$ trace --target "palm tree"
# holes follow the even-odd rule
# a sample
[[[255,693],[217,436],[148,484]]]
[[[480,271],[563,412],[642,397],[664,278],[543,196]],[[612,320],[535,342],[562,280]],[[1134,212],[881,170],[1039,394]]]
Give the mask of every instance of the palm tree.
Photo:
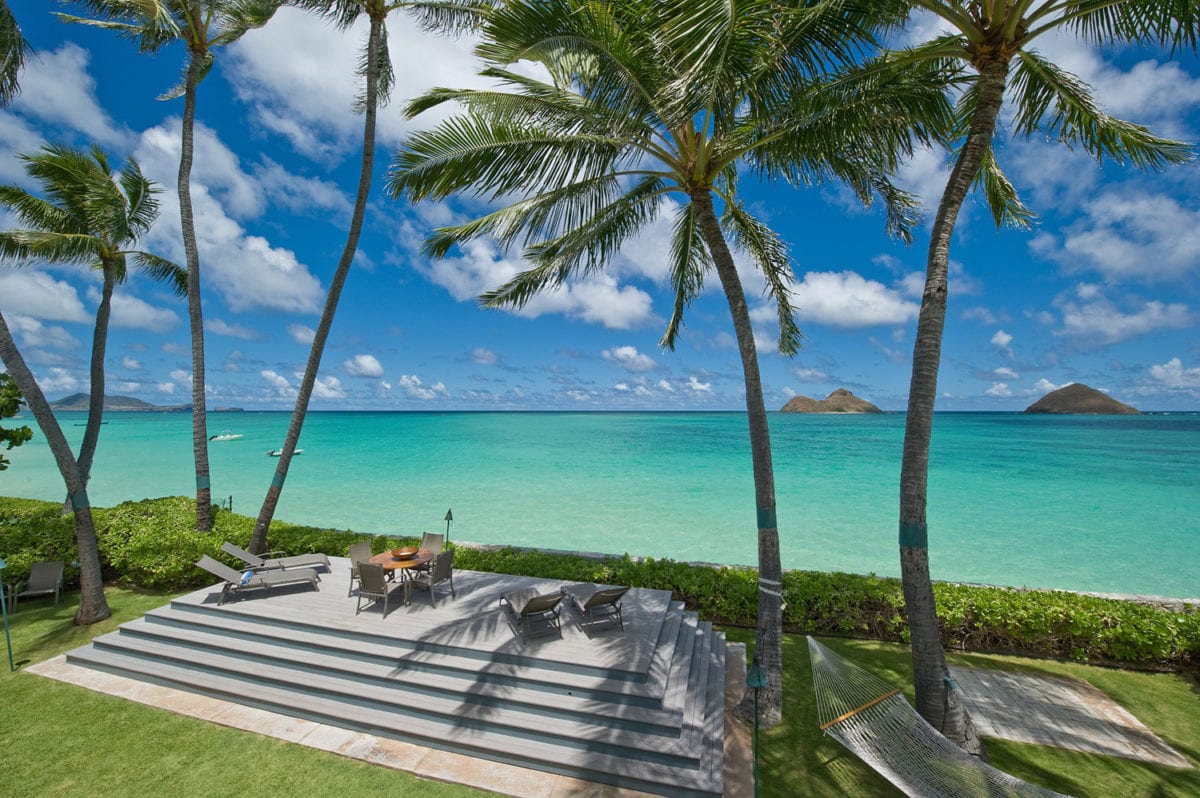
[[[16,97],[20,90],[19,81],[19,74],[31,49],[24,37],[6,1],[0,0],[0,107],[6,106]]]
[[[66,14],[57,14],[63,20],[115,30],[137,41],[142,52],[152,53],[173,42],[181,42],[187,47],[187,62],[182,83],[160,99],[172,99],[182,95],[185,101],[181,130],[181,153],[178,182],[182,237],[187,268],[189,322],[192,344],[193,447],[196,477],[196,527],[198,532],[209,531],[212,525],[205,386],[205,366],[200,265],[190,190],[197,86],[214,65],[213,49],[233,43],[250,30],[265,25],[283,0],[79,0],[80,4],[102,19],[92,19]]]
[[[1068,31],[1094,44],[1155,42],[1195,48],[1200,27],[1200,5],[1152,0],[1035,0],[964,2],[949,0],[908,0],[891,11],[920,9],[939,16],[953,31],[930,42],[889,56],[896,63],[932,60],[956,62],[971,75],[958,103],[961,135],[953,167],[933,221],[927,264],[927,273],[914,349],[901,472],[899,530],[901,570],[911,638],[917,708],[933,726],[972,751],[979,746],[953,689],[942,648],[928,565],[926,502],[929,452],[947,298],[949,249],[956,218],[972,186],[982,185],[997,223],[1028,224],[1032,214],[1018,201],[998,167],[992,144],[1006,91],[1013,105],[1012,127],[1015,134],[1030,136],[1037,130],[1070,146],[1079,145],[1099,160],[1107,157],[1148,170],[1187,160],[1191,153],[1187,145],[1153,136],[1146,128],[1105,115],[1087,86],[1030,48],[1036,38],[1055,31]]]
[[[812,82],[828,63],[851,60],[870,31],[871,18],[839,13],[840,3],[782,7],[780,3],[645,0],[616,4],[553,0],[508,4],[489,18],[477,53],[488,66],[481,72],[502,86],[488,91],[437,89],[410,105],[410,115],[451,100],[467,111],[411,138],[395,156],[387,188],[394,198],[441,199],[463,191],[500,202],[502,207],[468,223],[439,229],[425,242],[425,254],[441,258],[456,244],[490,235],[506,246],[520,245],[533,267],[479,298],[486,307],[522,306],[543,289],[557,287],[570,277],[601,270],[621,245],[664,211],[664,198],[677,197],[671,253],[674,308],[660,345],[673,349],[687,306],[700,294],[705,278],[715,270],[730,310],[744,377],[755,492],[759,564],[757,657],[768,679],[759,719],[768,727],[780,721],[782,702],[782,577],[769,432],[750,316],[730,243],[745,253],[761,273],[778,311],[780,353],[792,355],[802,339],[788,300],[792,266],[783,241],[742,203],[737,190],[740,167],[799,183],[836,179],[846,182],[866,202],[878,191],[888,200],[889,228],[902,234],[912,222],[910,200],[885,180],[897,156],[931,131],[910,125],[908,119],[949,120],[949,110],[934,75],[910,76],[875,73],[860,81],[844,76],[827,85]],[[533,61],[550,75],[545,81],[509,67],[518,60]]]
[[[0,232],[0,259],[14,261],[19,265],[37,261],[52,263],[84,263],[102,272],[102,289],[95,322],[91,363],[89,415],[78,458],[81,482],[86,487],[100,430],[105,390],[104,362],[113,288],[126,279],[128,258],[156,280],[172,282],[178,295],[187,295],[186,272],[175,264],[150,253],[128,248],[148,232],[158,215],[157,186],[143,176],[137,163],[131,157],[119,174],[114,176],[106,154],[94,145],[89,152],[48,144],[38,153],[17,156],[26,164],[26,172],[40,184],[45,200],[17,186],[0,186],[0,205],[12,211],[24,228]]]
[[[379,105],[386,103],[393,81],[393,74],[387,47],[386,19],[391,12],[401,9],[411,12],[426,30],[454,31],[471,27],[490,4],[489,0],[442,0],[438,3],[409,0],[291,0],[291,4],[322,14],[342,29],[348,29],[365,14],[369,21],[369,35],[360,59],[359,77],[363,78],[364,88],[356,103],[356,109],[364,114],[362,157],[357,191],[347,238],[336,268],[313,340],[276,470],[259,512],[249,545],[252,552],[260,553],[266,550],[269,529],[302,429],[323,353],[346,279],[357,248],[371,186],[374,161],[376,117]]]

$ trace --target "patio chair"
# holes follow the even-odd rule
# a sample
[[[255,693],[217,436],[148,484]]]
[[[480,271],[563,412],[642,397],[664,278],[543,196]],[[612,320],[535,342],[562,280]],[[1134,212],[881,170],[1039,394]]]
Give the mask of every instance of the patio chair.
[[[452,597],[456,597],[453,581],[453,549],[447,549],[436,557],[430,570],[424,573],[417,573],[408,578],[409,588],[418,587],[429,591],[432,605],[436,609],[436,594],[435,587],[442,582],[448,582]]]
[[[515,625],[523,643],[530,637],[556,633],[561,637],[560,612],[559,606],[564,594],[560,591],[540,595],[536,589],[529,588],[506,593],[500,597],[500,606],[508,611],[510,625]]]
[[[205,554],[195,565],[224,580],[218,606],[222,605],[229,595],[240,592],[308,582],[315,590],[319,590],[319,576],[315,570],[310,568],[304,569],[265,571],[258,572],[251,570],[240,572]]]
[[[372,546],[370,540],[364,540],[350,545],[348,554],[350,562],[350,578],[348,592],[348,597],[353,594],[354,583],[360,579],[358,565],[363,562],[369,561],[372,555]]]
[[[603,587],[592,584],[578,584],[562,587],[561,591],[575,607],[581,617],[580,626],[590,640],[592,629],[598,624],[610,623],[616,628],[623,631],[623,620],[621,608],[621,600],[630,587]]]
[[[435,559],[427,563],[423,563],[415,568],[415,571],[425,573],[431,571],[438,556],[442,551],[444,543],[444,535],[435,533],[424,532],[422,538],[419,548],[429,550]]]
[[[330,563],[327,555],[319,552],[292,556],[278,557],[272,557],[282,552],[269,552],[266,558],[251,553],[230,542],[224,542],[221,547],[223,551],[241,560],[252,570],[259,571],[293,568],[324,566],[328,571]]]
[[[53,594],[55,606],[59,603],[63,581],[64,563],[59,560],[49,562],[36,562],[31,565],[28,579],[24,582],[14,584],[12,588],[12,610],[16,610],[18,599]]]
[[[383,619],[387,616],[389,596],[394,589],[401,589],[407,591],[407,583],[400,584],[394,582],[390,583],[385,579],[383,565],[363,561],[359,566],[359,577],[360,583],[356,607],[356,616],[361,611],[364,599],[371,603],[377,603],[382,602],[383,610]]]

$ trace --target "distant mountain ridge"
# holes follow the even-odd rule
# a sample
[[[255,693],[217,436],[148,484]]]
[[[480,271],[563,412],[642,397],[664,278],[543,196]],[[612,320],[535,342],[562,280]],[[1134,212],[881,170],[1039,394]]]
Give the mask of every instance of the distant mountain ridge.
[[[104,410],[119,411],[172,412],[183,412],[192,410],[192,404],[170,405],[154,405],[134,397],[115,395],[106,395],[104,399]],[[76,393],[49,404],[52,410],[73,411],[81,411],[85,412],[89,410],[90,395],[84,393]]]
[[[1071,414],[1140,414],[1139,410],[1116,400],[1102,392],[1080,383],[1072,383],[1047,394],[1027,408],[1024,413]]]
[[[832,392],[823,400],[817,400],[803,396],[796,396],[791,399],[782,407],[780,412],[809,413],[882,413],[881,409],[869,402],[853,395],[851,391],[843,388],[839,388]]]

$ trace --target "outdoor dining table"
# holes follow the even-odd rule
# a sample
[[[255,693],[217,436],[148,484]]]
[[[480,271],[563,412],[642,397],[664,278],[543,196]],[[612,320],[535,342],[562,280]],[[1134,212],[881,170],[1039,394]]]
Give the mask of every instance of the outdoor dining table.
[[[369,562],[375,564],[381,565],[385,572],[393,577],[398,572],[403,580],[407,580],[409,570],[413,569],[430,562],[434,559],[434,555],[430,550],[421,548],[415,555],[398,557],[390,550],[372,556]],[[404,590],[406,606],[410,600],[410,587],[406,584]]]

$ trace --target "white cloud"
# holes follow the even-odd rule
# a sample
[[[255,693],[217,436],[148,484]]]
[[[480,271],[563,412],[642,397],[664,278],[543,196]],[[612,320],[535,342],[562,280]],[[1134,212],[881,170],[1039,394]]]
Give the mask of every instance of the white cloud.
[[[325,378],[317,377],[314,382],[313,387],[313,396],[319,399],[340,399],[345,397],[345,393],[339,380],[334,376],[331,375]],[[302,372],[296,375],[298,380],[302,379]]]
[[[168,382],[163,382],[156,385],[156,390],[160,393],[168,395],[174,395],[176,387],[174,383]]]
[[[990,310],[981,306],[977,306],[966,310],[962,313],[962,318],[979,321],[980,323],[991,326],[997,323],[998,319]]]
[[[613,386],[615,391],[622,392],[626,392],[630,391],[629,385],[623,382],[617,383]]]
[[[1010,397],[1013,395],[1011,390],[1006,383],[998,382],[993,384],[991,388],[987,389],[985,393],[990,396],[1002,398]]]
[[[448,396],[448,392],[442,382],[438,382],[430,386],[425,386],[417,375],[402,375],[397,383],[403,389],[409,398],[424,400],[429,400]]]
[[[348,373],[353,376],[375,378],[382,377],[384,371],[382,366],[378,360],[372,355],[368,354],[360,354],[343,362],[343,366]]]
[[[990,340],[993,347],[994,347],[1011,358],[1015,356],[1010,346],[1013,340],[1013,336],[1003,330],[998,330],[993,335]]]
[[[638,352],[634,346],[621,346],[601,351],[601,356],[604,360],[622,367],[631,373],[641,373],[653,370],[659,366],[651,357]]]
[[[904,299],[900,293],[878,282],[865,279],[854,271],[837,272],[808,272],[800,283],[792,287],[792,303],[799,318],[836,327],[852,328],[905,323],[917,317],[919,304]]]
[[[111,302],[112,313],[110,322],[113,327],[131,329],[141,329],[157,333],[164,333],[175,327],[180,321],[179,316],[173,311],[155,306],[127,293],[114,293]],[[88,289],[89,298],[98,299],[100,294],[93,288]]]
[[[57,367],[51,367],[47,376],[37,376],[37,381],[43,392],[49,398],[56,396],[61,396],[84,390],[87,384],[79,380],[67,370]]]
[[[294,323],[288,325],[286,329],[288,333],[296,343],[304,345],[311,345],[315,337],[315,330],[304,325]]]
[[[1007,367],[1001,367],[994,369],[992,373],[997,377],[1002,379],[1015,380],[1020,379],[1019,373],[1012,369]]]
[[[664,391],[668,393],[673,393],[674,389],[670,382],[665,379],[663,379],[658,382],[658,387]]]
[[[264,381],[271,390],[275,396],[283,398],[294,399],[298,392],[293,388],[285,377],[272,370],[261,370],[260,374]]]
[[[23,163],[14,156],[19,153],[31,153],[37,151],[45,141],[41,132],[19,116],[9,113],[0,113],[0,182],[8,184],[28,184],[30,179],[24,168]],[[12,226],[4,223],[5,228]]]
[[[794,375],[802,382],[816,384],[824,384],[829,382],[829,375],[825,372],[819,369],[801,367],[797,367],[792,370]]]
[[[700,382],[696,376],[694,375],[689,377],[689,381],[687,387],[698,393],[711,393],[711,382]]]
[[[26,115],[33,116],[55,127],[64,126],[84,133],[91,142],[111,147],[124,147],[129,136],[128,132],[117,127],[97,101],[95,94],[96,82],[88,71],[90,56],[88,51],[72,43],[65,43],[56,50],[40,52],[28,62],[21,76],[22,92],[13,104],[14,110]]]
[[[306,177],[294,174],[265,156],[262,163],[254,168],[254,176],[260,188],[265,191],[272,203],[299,215],[317,215],[327,218],[331,216],[335,226],[343,226],[350,218],[353,208],[351,199],[332,181]]]
[[[1150,366],[1150,376],[1164,387],[1171,389],[1191,389],[1200,388],[1200,367],[1184,369],[1180,358],[1176,357],[1163,364]]]
[[[14,315],[8,321],[10,328],[14,334],[20,334],[24,346],[32,348],[47,347],[66,350],[74,350],[81,346],[80,342],[63,328],[58,326],[47,326],[32,317],[20,315]]]
[[[1164,329],[1184,329],[1194,322],[1187,306],[1181,303],[1165,303],[1155,300],[1143,301],[1133,297],[1127,297],[1124,304],[1132,308],[1132,312],[1125,312],[1103,294],[1099,287],[1091,284],[1083,284],[1076,287],[1073,298],[1068,294],[1061,295],[1053,301],[1062,313],[1063,327],[1054,334],[1074,338],[1078,343],[1088,346],[1105,346]]]
[[[1061,384],[1061,385],[1053,383],[1043,377],[1037,381],[1030,390],[1026,392],[1029,395],[1042,395],[1066,386],[1068,383]]]
[[[191,372],[180,369],[176,369],[171,371],[169,375],[174,382],[185,386],[189,392],[192,390],[193,381]]]
[[[137,371],[142,369],[142,363],[138,360],[130,356],[124,356],[121,361],[121,365],[126,369],[132,371]]]
[[[205,327],[207,331],[215,334],[247,340],[254,340],[262,337],[262,334],[257,330],[241,325],[231,325],[220,319],[213,318],[205,322]]]
[[[18,270],[2,269],[0,273],[0,307],[8,314],[18,314],[49,321],[88,322],[93,318],[85,309],[75,288],[67,282],[57,280],[43,272],[25,269]]]
[[[499,362],[499,357],[495,352],[483,347],[477,347],[471,351],[471,362],[476,365],[494,365]]]

